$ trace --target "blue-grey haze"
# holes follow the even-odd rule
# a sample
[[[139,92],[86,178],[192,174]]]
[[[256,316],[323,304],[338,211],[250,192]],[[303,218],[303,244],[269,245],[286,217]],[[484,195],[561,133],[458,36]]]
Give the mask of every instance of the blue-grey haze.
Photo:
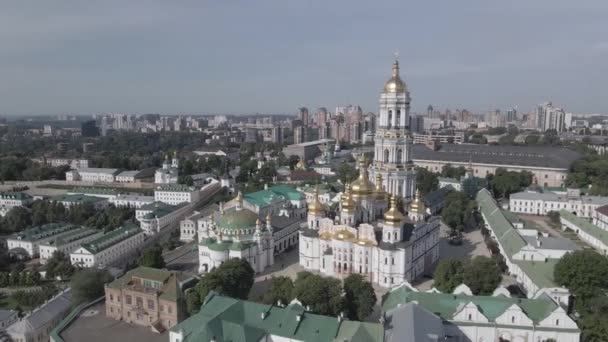
[[[0,2],[0,114],[35,114],[121,112],[140,113],[275,113],[294,112],[299,105],[333,107],[347,103],[359,104],[367,111],[376,111],[379,90],[389,74],[394,51],[399,51],[403,75],[411,91],[414,110],[423,111],[429,103],[441,108],[466,108],[481,112],[495,107],[505,109],[514,105],[524,112],[547,100],[574,112],[607,112],[608,44],[608,0],[520,0],[498,1],[477,0],[413,1],[302,0],[198,1],[135,0],[70,1],[9,0]]]

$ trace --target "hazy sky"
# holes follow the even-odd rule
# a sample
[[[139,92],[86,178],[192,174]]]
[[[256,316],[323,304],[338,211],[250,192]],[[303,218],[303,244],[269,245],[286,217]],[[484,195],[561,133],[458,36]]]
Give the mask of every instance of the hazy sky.
[[[399,51],[403,77],[410,88],[413,110],[423,111],[429,103],[439,108],[467,108],[476,111],[517,106],[521,112],[531,110],[535,104],[549,100],[574,112],[608,112],[608,0],[507,0],[384,1],[330,0],[319,1],[261,0],[237,1],[134,0],[72,1],[9,0],[0,2],[0,114],[35,114],[120,112],[141,113],[290,113],[300,106],[333,108],[343,104],[359,104],[367,111],[376,111],[379,92],[389,75],[394,52]]]

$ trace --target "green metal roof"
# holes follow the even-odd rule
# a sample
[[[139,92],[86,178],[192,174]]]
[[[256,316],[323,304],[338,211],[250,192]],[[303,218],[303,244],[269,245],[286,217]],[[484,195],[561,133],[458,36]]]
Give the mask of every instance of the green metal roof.
[[[373,341],[383,341],[384,335],[384,330],[382,325],[378,323],[363,322],[355,321],[342,321],[339,327],[338,333],[335,339],[337,341],[362,342]]]
[[[69,224],[50,223],[52,224],[48,224],[27,229],[18,233],[12,236],[13,238],[21,240],[31,241],[35,241],[55,236],[67,232],[76,230],[82,228],[80,226]]]
[[[63,195],[60,195],[52,197],[51,200],[59,202],[65,202],[86,203],[95,203],[106,200],[103,198],[98,197],[79,194],[67,194]]]
[[[189,204],[189,203],[185,202],[175,205],[168,204],[163,202],[156,201],[145,205],[136,210],[145,211],[151,211],[143,216],[144,219],[151,219],[163,217]]]
[[[575,225],[580,229],[603,243],[603,244],[608,245],[608,231],[602,229],[593,224],[587,220],[579,217],[563,209],[559,211],[561,217],[566,220]]]
[[[511,260],[512,256],[527,245],[526,241],[518,234],[516,230],[511,224],[500,207],[496,203],[490,193],[487,189],[481,189],[478,193],[476,199],[482,214],[487,223],[491,228],[499,242],[507,254],[507,257]]]
[[[236,250],[240,251],[243,250],[248,249],[258,244],[254,241],[243,241],[235,242],[231,240],[225,240],[218,243],[215,238],[208,238],[200,243],[200,245],[207,246],[211,250],[215,251]]]
[[[24,200],[28,200],[33,198],[32,196],[26,193],[20,192],[0,192],[0,198],[5,199],[9,199]]]
[[[452,320],[462,307],[472,301],[490,322],[494,322],[496,318],[503,314],[508,308],[514,304],[520,307],[530,319],[537,323],[541,321],[551,314],[558,306],[551,298],[544,294],[535,299],[519,298],[511,298],[503,296],[470,296],[461,294],[457,295],[445,293],[417,292],[412,290],[406,286],[401,286],[391,291],[386,298],[382,306],[384,311],[391,310],[399,305],[414,302],[445,320]]]
[[[158,187],[157,189],[161,191],[165,191],[184,192],[191,192],[196,190],[196,188],[183,184],[166,184]]]
[[[183,342],[205,341],[213,337],[219,342],[257,342],[267,335],[273,335],[300,341],[334,341],[340,334],[341,321],[334,317],[324,316],[308,313],[298,306],[279,307],[225,297],[211,291],[205,299],[200,311],[186,320],[170,329],[174,332],[181,332],[185,335]],[[353,341],[382,341],[383,334],[376,333],[381,328],[373,327],[374,323],[364,323],[358,327],[354,324],[348,323],[344,329],[341,336],[355,336],[367,339],[358,339]],[[369,340],[365,337],[375,337]]]
[[[86,243],[81,246],[90,252],[94,254],[106,249],[111,246],[117,243],[133,236],[143,231],[136,224],[128,223],[119,228],[111,231],[103,235],[98,238]]]
[[[514,263],[518,265],[523,272],[540,288],[545,288],[556,287],[557,285],[554,280],[554,269],[559,259],[547,259],[544,261],[535,261],[513,260]]]
[[[97,187],[76,187],[71,190],[67,192],[72,193],[93,194],[108,195],[115,195],[119,192],[117,190],[113,188]]]
[[[78,229],[64,233],[60,234],[54,239],[44,243],[44,245],[57,246],[62,246],[68,243],[79,240],[95,234],[99,234],[103,233],[99,230],[90,228],[83,227]]]
[[[278,200],[299,200],[302,198],[302,194],[298,191],[291,187],[286,185],[276,185],[278,186],[273,186],[267,189],[244,195],[244,199],[248,202],[254,205],[262,207],[268,205],[277,201]]]
[[[236,208],[231,208],[224,213],[217,222],[217,227],[223,229],[238,229],[255,228],[258,215],[251,211],[246,209],[236,210]]]

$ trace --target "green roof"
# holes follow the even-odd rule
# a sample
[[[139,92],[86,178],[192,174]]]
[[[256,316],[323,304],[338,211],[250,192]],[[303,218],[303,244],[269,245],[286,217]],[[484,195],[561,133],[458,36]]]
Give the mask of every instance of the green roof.
[[[377,333],[382,327],[374,327],[375,323],[365,323],[358,327],[350,323],[340,332],[341,323],[336,317],[332,317],[313,314],[306,312],[298,305],[283,307],[268,305],[221,296],[211,291],[204,301],[199,312],[172,328],[172,332],[181,332],[185,335],[183,342],[206,341],[213,337],[219,342],[257,342],[267,335],[273,335],[300,341],[334,341],[342,332],[342,336],[355,336],[365,338],[357,341],[382,341],[383,335]]]
[[[68,224],[50,223],[52,224],[48,224],[27,229],[18,233],[12,236],[14,238],[20,240],[35,241],[55,236],[67,232],[76,230],[82,228],[76,225]]]
[[[236,210],[236,208],[231,208],[224,213],[217,222],[217,227],[223,229],[238,229],[255,228],[258,215],[255,213],[247,209]]]
[[[67,202],[88,203],[95,203],[106,200],[103,198],[98,197],[79,194],[64,194],[66,195],[61,195],[55,196],[51,198],[53,201],[62,202]]]
[[[57,246],[62,246],[68,243],[82,239],[90,236],[96,234],[101,234],[101,231],[96,229],[82,227],[78,229],[69,231],[65,233],[60,234],[54,239],[44,243],[44,245]]]
[[[340,325],[335,341],[363,342],[372,341],[383,341],[384,332],[383,325],[376,323],[353,321],[343,321]]]
[[[545,261],[535,261],[513,260],[514,263],[518,265],[523,272],[540,288],[548,288],[557,286],[554,280],[554,269],[559,259],[545,259]]]
[[[276,185],[278,186],[273,186],[267,189],[244,195],[244,199],[248,202],[254,205],[262,207],[268,205],[277,201],[278,200],[299,200],[302,198],[302,194],[298,191],[291,187],[286,185]]]
[[[159,298],[171,301],[175,301],[179,298],[181,293],[177,282],[180,275],[179,273],[161,269],[141,266],[129,271],[124,275],[108,284],[107,287],[119,289],[127,285],[135,278],[150,280],[162,283],[161,289],[158,289],[159,294]]]
[[[133,236],[137,234],[142,232],[141,228],[134,224],[128,223],[119,228],[111,231],[101,236],[100,237],[82,245],[82,247],[94,254],[106,249],[111,246],[117,243]]]
[[[143,216],[144,219],[151,219],[163,217],[189,204],[190,203],[184,202],[177,205],[173,205],[158,201],[144,205],[136,210],[143,211],[151,211]]]
[[[192,192],[196,190],[196,188],[183,184],[166,184],[158,187],[157,189],[161,191],[166,191],[185,192]]]
[[[211,250],[215,251],[236,250],[240,251],[243,250],[248,249],[257,244],[255,241],[241,241],[237,242],[230,240],[224,240],[218,243],[215,238],[208,238],[202,241],[201,241],[200,245],[207,246]]]
[[[551,314],[558,306],[550,297],[544,294],[535,299],[521,298],[511,298],[504,296],[470,296],[462,294],[457,295],[445,293],[421,292],[414,291],[407,286],[403,285],[392,290],[387,296],[382,306],[385,312],[406,303],[415,302],[422,307],[448,321],[453,319],[454,315],[460,311],[464,305],[472,302],[477,306],[479,310],[490,322],[494,322],[496,318],[503,314],[508,308],[514,304],[520,307],[530,319],[537,323],[541,321]]]
[[[580,229],[603,243],[604,245],[608,245],[608,231],[602,229],[583,218],[578,217],[575,215],[565,210],[559,210],[560,217],[566,220],[575,225]]]
[[[108,195],[114,195],[118,193],[117,189],[112,188],[98,187],[76,187],[71,190],[67,192],[72,193],[91,194]]]
[[[519,234],[506,217],[502,209],[497,205],[489,191],[486,189],[481,189],[478,193],[476,199],[482,214],[486,222],[490,227],[502,247],[510,260],[514,254],[518,252],[528,244]]]
[[[26,193],[20,192],[0,192],[0,198],[5,199],[9,199],[24,200],[28,200],[33,198],[32,196]]]

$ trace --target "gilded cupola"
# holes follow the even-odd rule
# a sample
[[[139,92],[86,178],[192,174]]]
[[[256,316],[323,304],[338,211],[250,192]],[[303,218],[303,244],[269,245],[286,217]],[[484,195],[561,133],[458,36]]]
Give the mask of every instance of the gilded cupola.
[[[388,225],[397,226],[401,224],[404,221],[405,217],[398,209],[397,206],[397,199],[395,196],[391,196],[390,199],[390,207],[388,211],[384,213],[384,223]]]
[[[372,194],[374,189],[372,184],[369,180],[368,172],[367,167],[367,159],[363,153],[359,158],[359,178],[352,183],[352,193],[354,200],[358,200],[364,197],[368,196]]]
[[[405,83],[400,77],[399,72],[399,63],[396,59],[392,67],[392,75],[390,79],[386,81],[384,88],[384,93],[402,93],[407,92],[407,87]]]

